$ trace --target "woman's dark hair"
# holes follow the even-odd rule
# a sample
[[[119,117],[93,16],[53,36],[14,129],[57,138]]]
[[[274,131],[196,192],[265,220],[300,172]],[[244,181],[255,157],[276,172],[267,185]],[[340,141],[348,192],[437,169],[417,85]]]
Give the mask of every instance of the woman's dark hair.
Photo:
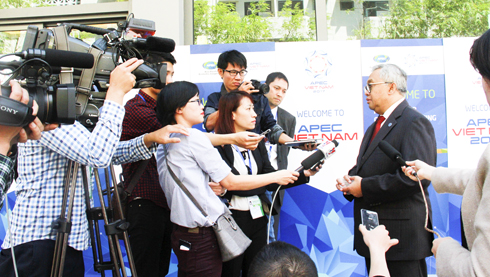
[[[158,96],[156,108],[155,108],[158,121],[164,126],[176,123],[175,118],[175,114],[176,110],[185,106],[192,97],[199,93],[198,87],[194,84],[190,82],[185,81],[181,81],[168,84],[161,90]]]
[[[247,97],[253,104],[253,99],[250,94],[246,93],[247,92],[235,90],[223,95],[220,99],[218,108],[219,112],[215,128],[215,132],[218,134],[224,134],[235,133],[234,122],[232,115],[232,112],[235,112],[239,106],[242,99]]]
[[[472,65],[485,79],[490,80],[490,30],[487,30],[482,36],[475,40],[470,50],[470,61]]]

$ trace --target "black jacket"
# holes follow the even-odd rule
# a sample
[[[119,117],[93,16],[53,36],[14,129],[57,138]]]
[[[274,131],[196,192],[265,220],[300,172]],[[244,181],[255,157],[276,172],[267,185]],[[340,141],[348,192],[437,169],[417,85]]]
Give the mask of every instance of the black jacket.
[[[379,217],[379,224],[383,224],[390,233],[390,237],[399,239],[399,244],[392,247],[386,253],[387,260],[418,260],[432,255],[431,250],[433,235],[424,229],[425,215],[425,207],[422,194],[418,183],[409,179],[402,171],[399,165],[393,161],[379,149],[378,145],[381,140],[386,141],[399,151],[405,160],[412,160],[419,159],[431,165],[436,166],[436,144],[434,131],[432,125],[424,116],[408,105],[405,99],[392,113],[386,120],[373,141],[369,143],[375,126],[375,122],[368,128],[361,143],[357,164],[349,172],[349,176],[362,176],[361,186],[363,197],[355,198],[349,194],[345,197],[350,200],[354,199],[354,247],[361,256],[369,257],[369,251],[358,228],[361,221],[360,209],[367,209],[377,212]],[[430,203],[428,191],[429,181],[425,180],[422,183],[429,207],[429,217],[430,215]]]
[[[251,151],[256,162],[258,171],[258,175],[277,171],[272,167],[272,166],[269,160],[267,150],[263,141],[261,141],[258,146],[255,150]],[[250,190],[244,191],[228,191],[224,197],[230,200],[233,195],[244,197],[258,195],[262,202],[267,204],[270,209],[270,202],[265,194],[266,190],[273,191],[277,189],[279,185],[275,183],[266,186]],[[240,175],[238,171],[234,167],[234,157],[233,150],[231,145],[226,145],[222,146],[216,146],[220,154],[223,159],[228,165],[232,169],[232,173],[236,175]],[[281,189],[289,188],[309,182],[309,178],[305,176],[303,171],[301,171],[297,181],[292,184],[285,186],[281,186]],[[278,213],[273,209],[272,214],[274,215]]]

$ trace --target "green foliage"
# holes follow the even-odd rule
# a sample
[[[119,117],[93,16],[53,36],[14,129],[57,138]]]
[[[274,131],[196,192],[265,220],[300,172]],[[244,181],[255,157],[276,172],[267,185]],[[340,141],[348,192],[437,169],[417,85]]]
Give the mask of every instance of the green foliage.
[[[393,39],[404,38],[433,38],[456,37],[464,37],[479,36],[488,29],[488,17],[490,6],[490,0],[392,0],[390,7],[390,16],[386,19],[383,30],[385,34],[383,38],[389,38]]]
[[[43,4],[42,0],[0,0],[0,9],[20,8],[39,7],[46,6],[48,5]]]
[[[238,42],[257,42],[264,41],[271,37],[271,31],[272,27],[271,23],[267,19],[267,17],[261,16],[265,14],[271,15],[268,11],[270,7],[268,4],[263,1],[256,3],[251,3],[249,10],[250,10],[250,15],[242,17],[240,26],[241,34]],[[234,31],[240,32],[240,31],[236,30]]]
[[[18,44],[19,42],[19,35],[18,33],[8,32],[0,32],[0,54],[5,54],[12,53],[18,50],[19,46]]]
[[[259,13],[266,12],[268,5],[262,1],[256,4],[251,4],[250,9],[252,14],[241,18],[235,10],[235,6],[231,3],[219,2],[215,5],[208,5],[208,0],[196,0],[194,3],[194,36],[196,41],[198,36],[205,36],[209,43],[215,44],[224,43],[256,42],[265,40],[270,35],[269,24],[266,19],[260,16]]]
[[[267,41],[272,39],[272,34],[275,33],[271,19],[270,6],[263,0],[250,3],[249,15],[242,17],[236,12],[234,3],[224,2],[219,2],[215,5],[209,5],[207,0],[194,0],[194,41],[197,42],[199,37],[205,37],[208,43],[214,44],[225,43],[241,43]],[[285,17],[284,24],[281,28],[281,32],[286,34],[280,41],[312,40],[315,34],[315,21],[311,22],[311,16],[305,27],[309,30],[305,34],[303,26],[305,21],[303,10],[298,7],[291,8],[291,1],[285,10],[279,15]]]
[[[311,24],[315,24],[314,17],[310,16],[309,21],[305,22],[305,16],[309,16],[299,7],[299,3],[292,7],[292,0],[287,0],[284,5],[282,11],[278,12],[280,17],[284,18],[284,21],[282,25],[282,31],[284,32],[284,36],[281,41],[312,41],[315,34],[316,33],[311,30],[315,30]],[[309,31],[305,34],[304,30],[307,27]],[[313,18],[313,21],[310,20]]]
[[[359,25],[360,25],[360,28],[353,31],[356,38],[357,39],[372,39],[377,38],[373,35],[372,30],[373,32],[373,27],[370,21],[364,20],[362,19]]]

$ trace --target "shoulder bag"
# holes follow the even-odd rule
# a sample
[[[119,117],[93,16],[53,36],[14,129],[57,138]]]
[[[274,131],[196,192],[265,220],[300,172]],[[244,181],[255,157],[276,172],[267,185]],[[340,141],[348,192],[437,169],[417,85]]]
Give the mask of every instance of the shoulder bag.
[[[244,253],[251,243],[251,241],[243,232],[237,224],[232,216],[231,212],[225,205],[225,212],[217,218],[216,222],[212,222],[209,218],[208,215],[193,196],[176,176],[168,164],[168,160],[166,159],[167,163],[167,167],[171,175],[174,180],[194,204],[201,212],[213,225],[213,229],[216,235],[222,257],[222,261],[225,262],[230,260]]]

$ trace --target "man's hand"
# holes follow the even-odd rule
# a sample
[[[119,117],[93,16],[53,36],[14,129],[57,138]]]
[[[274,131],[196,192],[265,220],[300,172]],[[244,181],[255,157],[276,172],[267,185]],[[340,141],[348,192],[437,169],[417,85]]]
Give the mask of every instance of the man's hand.
[[[253,93],[259,92],[259,90],[256,90],[252,84],[252,82],[250,81],[243,81],[238,88],[238,90],[243,91],[244,91],[250,94]]]
[[[132,72],[143,63],[143,60],[139,60],[135,58],[132,58],[123,63],[118,66],[111,72],[110,77],[110,83],[108,91],[107,90],[106,100],[110,100],[122,105],[123,98],[125,94],[131,90],[134,86],[136,82],[136,76],[130,72]]]
[[[145,135],[144,137],[144,141],[145,145],[149,148],[152,144],[153,143],[163,144],[174,143],[179,143],[181,139],[177,138],[170,138],[170,134],[173,133],[179,133],[188,136],[189,134],[188,130],[184,126],[179,124],[174,124],[176,125],[168,125],[158,130],[151,133]]]
[[[352,176],[346,175],[342,178],[338,178],[337,180],[337,184],[336,185],[337,189],[341,191],[346,195],[350,194],[358,198],[364,196],[362,195],[361,184],[362,178],[358,176]]]
[[[303,144],[298,147],[292,147],[294,148],[298,148],[304,151],[312,151],[316,149],[319,144],[317,143],[305,143]]]
[[[21,127],[5,126],[0,126],[0,132],[2,135],[0,138],[0,154],[7,155],[9,150],[12,145],[18,142],[25,142],[29,139],[33,139],[36,140],[41,138],[41,132],[44,130],[51,130],[59,126],[56,124],[51,124],[44,126],[43,125],[37,117],[33,122],[29,123],[29,125],[25,129]],[[12,80],[10,81],[11,91],[10,98],[17,101],[27,104],[29,101],[29,95],[27,90],[23,89],[18,82]],[[37,115],[38,109],[38,105],[34,100],[33,105],[33,115]]]
[[[251,150],[255,150],[257,148],[258,144],[264,137],[252,132],[250,132],[244,131],[246,132],[241,132],[235,133],[235,140],[234,144],[235,144],[243,148]]]

